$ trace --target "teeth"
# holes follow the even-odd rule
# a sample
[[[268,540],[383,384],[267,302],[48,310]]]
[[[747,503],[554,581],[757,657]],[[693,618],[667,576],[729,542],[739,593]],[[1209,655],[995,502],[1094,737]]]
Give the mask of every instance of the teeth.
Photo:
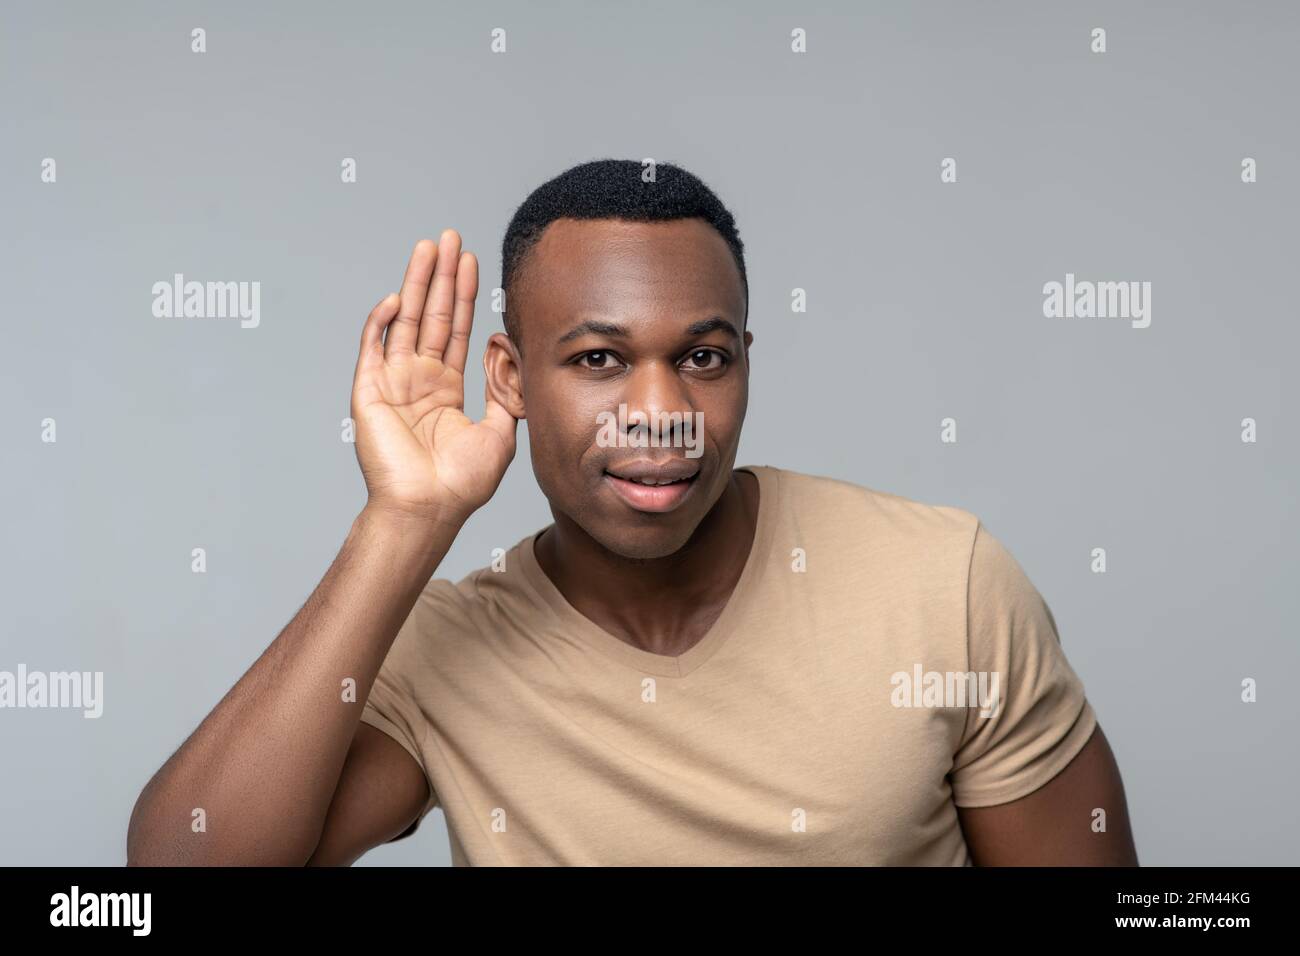
[[[665,479],[661,480],[651,479],[630,478],[626,480],[649,486],[660,486],[675,483],[686,479]]]

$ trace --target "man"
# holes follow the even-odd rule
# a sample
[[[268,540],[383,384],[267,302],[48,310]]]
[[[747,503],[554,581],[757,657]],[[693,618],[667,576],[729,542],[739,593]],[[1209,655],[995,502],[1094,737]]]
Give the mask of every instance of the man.
[[[127,849],[130,863],[348,864],[374,845],[409,834],[435,804],[444,807],[455,864],[1135,864],[1119,770],[1078,680],[1063,654],[1050,611],[1015,561],[972,513],[773,467],[734,468],[749,387],[748,285],[733,216],[697,177],[667,164],[647,183],[635,161],[580,164],[539,188],[516,212],[502,246],[506,333],[492,334],[485,353],[486,415],[476,423],[463,414],[463,382],[477,283],[477,261],[452,230],[415,246],[400,292],[379,302],[364,326],[352,397],[358,457],[370,496],[334,563],[302,610],[144,789],[132,817]],[[490,500],[514,454],[517,420],[528,419],[533,468],[555,522],[458,583],[432,577],[468,517]],[[193,807],[205,809],[206,833],[188,827]],[[833,439],[844,427],[830,418],[819,423]]]

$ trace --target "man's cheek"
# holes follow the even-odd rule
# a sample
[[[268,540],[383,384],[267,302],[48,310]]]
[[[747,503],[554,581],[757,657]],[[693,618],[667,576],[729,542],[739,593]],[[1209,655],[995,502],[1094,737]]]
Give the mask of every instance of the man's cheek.
[[[583,465],[593,444],[597,426],[594,422],[588,423],[580,416],[567,414],[559,418],[548,419],[540,423],[534,422],[530,435],[545,436],[541,443],[545,459],[559,469],[573,471]]]

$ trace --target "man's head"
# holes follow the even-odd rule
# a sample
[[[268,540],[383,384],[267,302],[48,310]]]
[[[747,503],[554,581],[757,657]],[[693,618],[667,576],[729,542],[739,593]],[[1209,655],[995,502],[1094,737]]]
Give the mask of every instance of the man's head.
[[[576,166],[538,188],[515,213],[502,244],[506,334],[493,334],[484,361],[490,392],[516,417],[528,419],[533,469],[558,521],[571,523],[610,551],[632,558],[657,558],[677,552],[686,543],[727,486],[734,464],[748,397],[747,285],[742,246],[731,215],[704,183],[678,166],[657,164],[653,182],[643,178],[643,165],[634,161],[604,160]],[[653,490],[642,482],[681,479]]]

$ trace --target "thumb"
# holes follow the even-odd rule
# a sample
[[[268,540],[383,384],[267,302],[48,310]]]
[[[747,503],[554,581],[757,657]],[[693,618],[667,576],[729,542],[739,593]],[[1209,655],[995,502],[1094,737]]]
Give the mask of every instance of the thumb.
[[[500,403],[493,398],[490,390],[485,383],[485,414],[480,422],[496,433],[512,456],[515,450],[518,420]]]

